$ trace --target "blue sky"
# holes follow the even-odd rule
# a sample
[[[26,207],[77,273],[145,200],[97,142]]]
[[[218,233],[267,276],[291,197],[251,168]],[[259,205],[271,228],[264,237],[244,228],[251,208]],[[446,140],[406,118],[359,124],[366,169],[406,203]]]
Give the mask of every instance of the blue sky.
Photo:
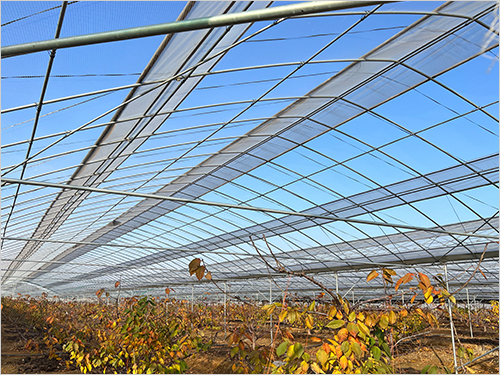
[[[498,152],[498,76],[498,47],[436,77],[438,83],[428,82],[346,122],[333,123],[343,112],[357,114],[362,110],[346,102],[331,112],[325,111],[312,118],[324,126],[337,125],[334,129],[316,137],[204,195],[201,199],[299,211],[447,168]],[[266,95],[264,101],[253,105],[231,102],[256,100],[298,67],[294,64],[210,75],[203,79],[177,109],[186,109],[172,115],[157,131],[166,133],[148,140],[108,178],[103,187],[153,192],[195,167],[263,122],[258,119],[271,117],[350,65],[347,61],[329,62],[325,60],[360,58],[423,16],[419,15],[372,15]],[[45,100],[134,83],[162,41],[164,36],[59,50],[56,55]],[[229,51],[213,70],[217,71],[268,64],[298,63],[308,60],[330,41],[362,17],[357,14],[334,17],[319,17],[287,20]],[[78,2],[68,6],[62,30],[62,37],[175,21],[186,2]],[[376,217],[371,214],[358,215],[362,219],[396,221],[419,226],[443,225],[492,216],[498,208],[498,187],[491,184],[457,193],[379,211]],[[2,60],[2,109],[38,102],[48,60],[47,51]],[[87,97],[44,106],[36,135],[38,137],[75,129],[121,103],[130,90],[121,90],[99,98]],[[42,157],[64,152],[60,157],[41,160],[28,168],[25,177],[62,183],[70,177],[105,127],[96,127],[75,134],[38,156]],[[157,224],[171,220],[172,230],[161,240],[174,247],[249,225],[248,219],[261,224],[274,216],[260,213],[239,213],[243,218],[223,212],[198,224],[178,224],[180,219],[190,220],[182,208],[159,219]],[[2,46],[53,38],[59,12],[57,8],[2,27]],[[341,242],[332,233],[341,233],[342,240],[395,233],[393,229],[361,226],[363,233],[344,223],[334,223],[291,234],[308,242]],[[2,145],[28,139],[35,115],[35,107],[2,115]],[[2,24],[59,5],[61,2],[2,2]],[[120,208],[100,205],[80,206],[75,212],[76,227],[87,210],[95,215],[95,230],[134,205],[137,199],[127,199]],[[409,82],[419,75],[399,66],[399,75],[389,76],[369,93],[355,91],[344,98],[357,102],[377,100],[377,90],[393,89],[397,79]],[[442,2],[402,2],[384,5],[381,10],[435,10]],[[2,149],[2,167],[24,161],[26,144]],[[14,226],[16,234],[34,229],[39,215],[51,204],[48,198],[26,229]],[[55,138],[36,141],[31,154],[50,144]],[[250,35],[272,22],[258,22],[244,33]],[[120,76],[57,77],[89,74],[124,74]],[[5,188],[4,206],[11,202],[12,188]],[[436,58],[436,67],[430,62],[424,67],[431,71],[446,63]],[[459,58],[464,51],[454,51],[451,42],[450,59]],[[142,181],[158,173],[172,162],[171,166],[141,187]],[[24,196],[21,201],[48,193],[37,191]],[[113,112],[94,122],[101,125],[112,118]],[[196,144],[219,128],[211,141]],[[470,101],[463,100],[439,83],[447,86]],[[223,105],[202,109],[190,108],[218,104]],[[369,63],[362,63],[358,70],[369,69]],[[80,230],[73,227],[71,234],[77,238]],[[180,132],[174,130],[189,127],[198,128]],[[8,177],[19,178],[19,169]],[[470,37],[480,44],[481,35]],[[42,76],[37,78],[14,78],[21,76]],[[221,123],[238,120],[222,128]],[[473,106],[485,106],[484,113]],[[408,62],[418,65],[419,59]],[[276,245],[283,240],[275,237]],[[198,214],[203,211],[188,209]]]

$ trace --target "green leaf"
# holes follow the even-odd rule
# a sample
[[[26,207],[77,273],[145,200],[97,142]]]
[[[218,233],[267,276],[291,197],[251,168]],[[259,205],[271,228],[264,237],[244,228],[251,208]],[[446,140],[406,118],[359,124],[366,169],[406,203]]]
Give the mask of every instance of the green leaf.
[[[353,352],[355,353],[358,358],[361,358],[363,354],[363,353],[360,346],[357,342],[351,342],[351,347]]]
[[[381,356],[381,351],[377,346],[373,346],[371,349],[371,352],[374,358],[374,359],[379,360]]]
[[[383,350],[387,355],[390,359],[392,357],[391,354],[390,348],[389,347],[387,343],[385,342],[383,342],[381,346]]]
[[[296,343],[292,346],[294,347],[294,351],[295,355],[297,358],[301,357],[304,352],[304,350],[303,346],[299,343]]]
[[[326,325],[327,328],[336,329],[340,328],[344,326],[345,322],[344,320],[333,320]]]
[[[230,355],[232,359],[238,352],[239,350],[239,348],[240,347],[236,346],[232,348],[230,352]]]
[[[349,341],[343,341],[341,345],[341,349],[344,354],[348,352],[350,348],[350,344]]]
[[[276,352],[277,356],[279,357],[285,353],[288,346],[288,344],[287,342],[283,342],[277,347]]]
[[[324,365],[328,359],[328,355],[323,349],[319,349],[316,354],[317,361],[318,360],[321,364],[323,367]]]

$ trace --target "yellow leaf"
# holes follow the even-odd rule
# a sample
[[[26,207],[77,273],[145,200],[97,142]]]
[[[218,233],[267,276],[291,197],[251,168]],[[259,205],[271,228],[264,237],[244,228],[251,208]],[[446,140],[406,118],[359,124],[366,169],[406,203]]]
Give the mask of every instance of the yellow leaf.
[[[389,319],[387,315],[385,314],[383,314],[380,318],[379,324],[380,328],[385,329],[387,328],[389,323]]]
[[[312,315],[307,315],[306,320],[305,318],[305,323],[308,328],[311,329],[312,329],[314,324],[314,320]]]
[[[337,313],[337,310],[335,306],[332,306],[329,311],[328,314],[328,319],[333,319]]]
[[[367,282],[368,282],[375,278],[379,275],[377,271],[376,270],[372,270],[368,275],[367,278]]]
[[[286,310],[282,310],[279,315],[279,321],[282,322],[283,322],[283,321],[287,315],[288,311]]]
[[[353,311],[349,314],[348,319],[351,323],[352,322],[355,320],[356,316],[356,315],[355,311]]]
[[[319,349],[316,353],[316,357],[321,364],[323,367],[324,365],[328,359],[328,355],[323,349]]]
[[[311,369],[315,372],[313,373],[320,374],[324,374],[324,372],[316,362],[312,362],[311,365]]]
[[[392,324],[396,323],[397,317],[398,316],[394,313],[395,312],[391,310],[389,313],[389,323]]]
[[[370,331],[369,329],[363,322],[359,321],[358,320],[357,325],[358,327],[361,332],[367,336],[370,336]]]
[[[343,355],[340,359],[339,363],[343,370],[345,370],[346,369],[348,365],[348,361],[346,357]]]

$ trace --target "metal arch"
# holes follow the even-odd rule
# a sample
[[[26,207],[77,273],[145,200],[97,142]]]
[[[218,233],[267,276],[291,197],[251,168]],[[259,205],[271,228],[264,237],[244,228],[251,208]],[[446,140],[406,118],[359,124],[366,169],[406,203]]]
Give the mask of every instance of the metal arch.
[[[269,20],[279,19],[296,15],[321,12],[326,11],[382,4],[389,1],[338,1],[334,2],[326,1],[311,3],[302,3],[244,12],[167,23],[99,33],[78,36],[23,44],[2,47],[2,58],[14,56],[56,48],[58,49],[123,40],[203,29]]]
[[[254,105],[261,99],[278,86],[297,71],[305,65],[305,63],[299,66],[290,73],[276,84],[270,89],[263,94],[256,100],[250,104],[247,108],[240,112],[229,121],[220,128],[212,133],[197,144],[200,144],[214,135],[232,121],[240,116]],[[367,13],[366,16],[357,21],[351,26],[321,49],[310,57],[306,62],[311,60],[327,48],[334,43],[358,24],[364,20],[370,13],[379,8],[375,8],[375,9]],[[241,40],[240,42],[234,44],[233,46],[239,43],[249,39],[254,35],[256,35],[256,32],[250,36]],[[166,166],[163,170],[157,173],[161,173],[176,161],[174,161]],[[181,157],[194,149],[196,146],[184,153]],[[14,169],[16,168],[12,168],[9,172]],[[265,28],[260,30],[265,30]]]
[[[2,174],[3,176],[11,172],[21,165],[26,163],[33,158],[39,155],[51,147],[78,131],[83,129],[94,122],[107,115],[121,108],[156,89],[161,87],[176,79],[183,77],[183,75],[188,74],[207,62],[216,58],[242,43],[263,32],[282,21],[278,21],[270,25],[266,26],[246,37],[234,43],[211,56],[200,61],[189,68],[168,78],[163,80],[157,85],[132,98],[125,100],[120,104],[93,119],[77,128],[67,133],[60,138],[36,153],[22,162],[8,168],[11,168]]]
[[[496,30],[491,30],[490,28],[477,18],[461,14],[445,13],[429,11],[383,11],[379,10],[372,13],[372,15],[423,15],[449,17],[461,18],[473,21],[481,25],[497,35],[500,33]],[[108,92],[139,87],[163,82],[163,80],[156,80],[154,81],[144,82],[127,85],[85,93],[75,95],[62,98],[52,99],[44,102],[41,104],[51,104],[60,101],[74,99],[86,96],[101,94]],[[210,72],[192,74],[190,77],[197,77],[205,75],[209,75],[252,69],[283,66],[292,65],[301,65],[300,61],[295,63],[290,63],[270,64],[252,67],[247,67],[230,69]],[[349,12],[343,12],[315,14],[296,16],[290,17],[290,19],[302,18],[340,16],[353,15],[366,15],[366,12],[362,11],[353,11]],[[37,106],[39,103],[34,103],[1,110],[0,113],[7,113],[13,111],[25,109]],[[315,63],[314,61],[309,63]]]
[[[336,221],[342,221],[363,224],[384,226],[426,231],[444,234],[453,234],[463,236],[497,239],[497,236],[483,235],[471,233],[453,232],[432,228],[427,228],[400,224],[396,224],[356,219],[349,219],[333,216],[309,214],[291,211],[280,210],[274,209],[235,205],[231,204],[182,198],[132,192],[121,191],[83,186],[69,185],[37,181],[13,179],[9,178],[3,178],[3,184],[21,184],[39,186],[52,187],[56,188],[82,191],[129,196],[159,200],[167,200],[179,202],[238,209],[252,211],[267,212],[277,214],[292,215]]]

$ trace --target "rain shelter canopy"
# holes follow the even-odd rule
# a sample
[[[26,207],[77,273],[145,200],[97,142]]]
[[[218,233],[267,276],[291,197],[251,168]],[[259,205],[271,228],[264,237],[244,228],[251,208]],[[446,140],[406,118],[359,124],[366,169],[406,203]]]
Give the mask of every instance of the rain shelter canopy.
[[[287,270],[304,273],[344,295],[367,298],[384,293],[381,280],[365,281],[372,269],[392,268],[401,276],[410,271],[436,275],[447,272],[452,292],[468,282],[459,292],[490,300],[498,295],[498,4],[486,1],[434,2],[347,2],[343,9],[152,36],[6,57],[2,61],[2,198],[1,202],[2,294],[45,292],[63,297],[89,297],[102,287],[111,292],[120,280],[122,293],[164,295],[165,288],[172,288],[174,297],[196,296],[214,298],[219,291],[211,281],[189,276],[188,263],[200,257],[216,281],[241,296],[266,298],[285,289],[300,296],[314,296],[320,289],[301,278],[271,271],[263,260],[275,265],[273,255]],[[217,2],[2,2],[2,47],[14,45],[141,26],[277,8],[290,3],[259,1]]]

